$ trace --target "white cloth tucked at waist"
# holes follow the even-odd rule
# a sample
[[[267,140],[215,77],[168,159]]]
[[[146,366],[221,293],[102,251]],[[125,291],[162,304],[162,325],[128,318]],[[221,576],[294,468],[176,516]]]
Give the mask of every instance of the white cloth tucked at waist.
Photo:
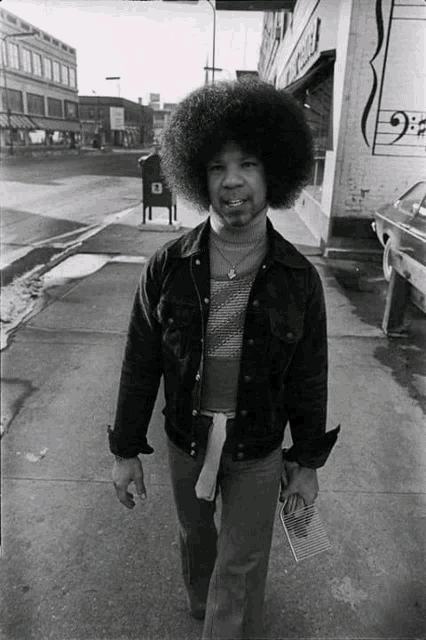
[[[209,501],[213,501],[216,493],[217,479],[221,456],[226,437],[226,428],[227,420],[235,417],[235,412],[220,412],[202,411],[201,414],[209,416],[213,418],[209,433],[204,463],[199,476],[195,489],[197,498]]]

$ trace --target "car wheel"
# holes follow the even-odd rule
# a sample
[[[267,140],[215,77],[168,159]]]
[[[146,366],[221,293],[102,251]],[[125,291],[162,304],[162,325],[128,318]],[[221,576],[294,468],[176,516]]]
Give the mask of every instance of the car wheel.
[[[392,239],[388,238],[385,245],[383,255],[383,260],[382,264],[383,268],[383,272],[385,280],[389,282],[390,281],[393,268],[390,261],[390,254],[393,247]]]

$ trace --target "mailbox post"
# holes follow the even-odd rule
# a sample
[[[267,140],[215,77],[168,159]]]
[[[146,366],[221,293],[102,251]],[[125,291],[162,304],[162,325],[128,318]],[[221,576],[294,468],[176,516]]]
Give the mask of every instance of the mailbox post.
[[[146,209],[148,209],[149,220],[152,220],[152,207],[167,207],[169,211],[169,224],[173,225],[172,214],[172,208],[174,214],[173,219],[177,221],[177,208],[175,195],[167,186],[161,171],[161,156],[156,152],[146,158],[142,165],[142,190],[143,224],[146,224]]]

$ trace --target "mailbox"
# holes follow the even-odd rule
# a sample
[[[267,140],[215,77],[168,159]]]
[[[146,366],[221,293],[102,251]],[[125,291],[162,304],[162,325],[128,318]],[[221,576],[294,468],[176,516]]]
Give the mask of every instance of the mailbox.
[[[169,224],[173,224],[172,217],[172,208],[174,215],[174,219],[176,222],[177,214],[176,197],[167,186],[161,171],[161,156],[157,153],[153,153],[146,158],[141,164],[142,168],[142,187],[143,225],[146,221],[146,209],[148,208],[149,221],[152,219],[152,207],[167,207],[169,211]]]

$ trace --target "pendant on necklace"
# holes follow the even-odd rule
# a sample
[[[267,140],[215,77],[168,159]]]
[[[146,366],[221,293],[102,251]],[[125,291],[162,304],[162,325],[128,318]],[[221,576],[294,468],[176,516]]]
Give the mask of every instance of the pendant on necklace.
[[[233,280],[236,276],[237,274],[234,267],[233,267],[228,271],[227,275],[230,280]]]

